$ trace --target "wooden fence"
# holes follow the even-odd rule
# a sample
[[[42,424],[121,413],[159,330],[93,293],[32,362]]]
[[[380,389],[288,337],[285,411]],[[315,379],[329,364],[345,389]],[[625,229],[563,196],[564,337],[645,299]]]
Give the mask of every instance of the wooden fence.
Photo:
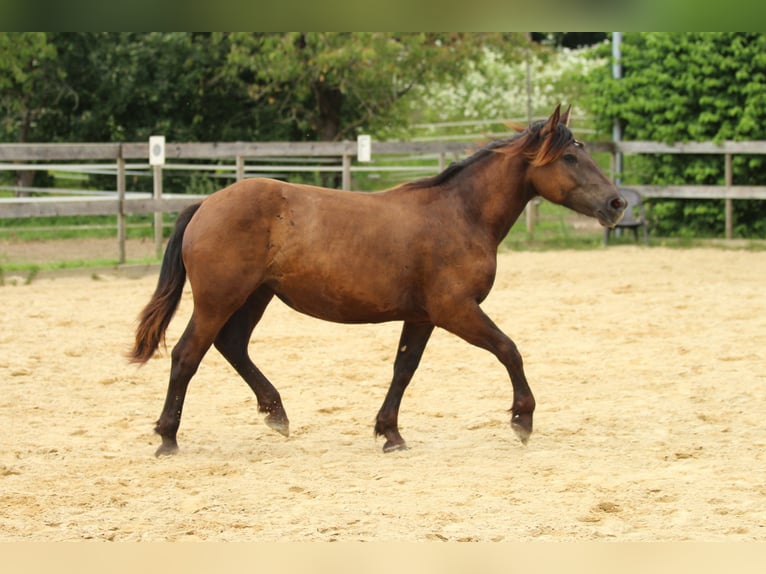
[[[0,144],[0,170],[105,170],[116,175],[116,190],[96,195],[75,192],[65,197],[26,197],[0,198],[0,218],[69,215],[116,215],[120,262],[125,262],[125,215],[154,212],[155,220],[165,212],[176,212],[199,200],[201,196],[166,194],[162,193],[162,172],[171,169],[198,170],[207,167],[199,164],[183,164],[183,160],[217,160],[209,169],[224,170],[229,166],[237,180],[262,170],[297,171],[339,171],[342,175],[342,189],[351,189],[351,171],[373,171],[380,168],[373,165],[352,164],[357,152],[357,142],[271,142],[167,143],[165,147],[166,165],[154,167],[155,186],[153,194],[130,193],[126,191],[127,169],[148,169],[149,143],[81,144]],[[725,184],[720,186],[681,185],[671,186],[631,185],[646,197],[725,199],[726,208],[726,238],[732,238],[732,201],[739,199],[766,199],[766,186],[736,186],[732,181],[731,156],[739,154],[766,154],[766,141],[726,142],[720,144],[709,142],[684,143],[669,145],[652,142],[592,142],[588,147],[593,153],[607,153],[611,155],[611,175],[614,180],[617,154],[705,154],[722,156],[725,168]],[[432,174],[446,167],[447,156],[457,159],[475,149],[476,143],[469,142],[374,142],[372,148],[373,158],[384,156],[417,156],[434,158]],[[284,165],[285,160],[295,161],[303,158],[309,163],[320,158],[336,159],[336,165],[318,166]],[[257,166],[247,160],[272,158],[283,165]],[[158,255],[161,249],[162,226],[155,224],[155,238]]]
[[[740,142],[728,141],[718,144],[711,142],[699,142],[677,143],[672,145],[655,142],[634,141],[606,145],[611,146],[612,162],[613,167],[617,153],[630,154],[687,154],[723,156],[725,177],[723,185],[633,185],[629,186],[646,197],[686,199],[725,199],[725,239],[733,239],[733,200],[742,199],[751,199],[766,200],[766,186],[753,186],[735,185],[733,181],[732,164],[732,155],[759,155],[766,154],[766,141],[744,141]]]
[[[227,169],[226,159],[237,181],[249,174],[270,171],[288,172],[301,171],[334,171],[342,173],[342,189],[351,189],[351,172],[380,169],[370,166],[352,166],[352,160],[357,154],[357,142],[276,142],[172,143],[165,146],[166,165],[154,167],[154,191],[152,195],[126,192],[127,169],[149,169],[149,142],[113,144],[0,144],[0,170],[64,170],[79,171],[110,170],[116,176],[116,191],[92,195],[74,193],[68,196],[0,198],[0,218],[18,218],[42,216],[99,215],[118,215],[117,229],[120,263],[125,262],[126,215],[155,213],[155,245],[159,255],[162,244],[161,213],[180,211],[186,206],[200,200],[204,196],[185,194],[162,194],[162,172],[173,169],[199,170],[207,168],[222,171]],[[448,154],[456,158],[466,153],[471,145],[464,143],[393,143],[381,142],[374,145],[376,156],[393,155],[432,156],[434,160],[431,172],[437,172],[445,167]],[[339,165],[305,166],[283,163],[298,158],[307,163],[325,158],[340,160]],[[274,158],[283,165],[247,165],[247,159]],[[182,164],[179,160],[218,160],[214,165]],[[128,164],[131,160],[142,160],[144,163]],[[63,161],[79,163],[54,163]]]

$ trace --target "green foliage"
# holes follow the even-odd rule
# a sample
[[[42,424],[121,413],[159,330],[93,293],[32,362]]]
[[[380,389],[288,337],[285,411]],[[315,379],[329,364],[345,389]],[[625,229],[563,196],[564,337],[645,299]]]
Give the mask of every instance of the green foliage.
[[[624,36],[622,46],[623,80],[612,80],[610,66],[603,67],[593,74],[592,108],[600,113],[601,127],[611,130],[611,118],[621,118],[626,139],[666,141],[738,140],[757,139],[763,136],[763,123],[766,107],[766,35],[758,33],[629,33]]]
[[[473,60],[489,47],[506,59],[514,59],[524,36],[510,33],[323,33],[58,32],[52,33],[0,33],[0,108],[3,112],[2,141],[142,141],[152,134],[164,134],[169,141],[263,141],[276,140],[299,141],[353,139],[359,130],[375,134],[393,125],[403,125],[407,120],[404,100],[412,97],[414,87],[435,81],[458,82]]]
[[[0,113],[0,137],[7,141],[32,141],[35,125],[53,111],[66,89],[62,81],[64,74],[57,64],[56,48],[49,41],[47,33],[26,32],[22,33],[0,32]]]
[[[687,141],[766,140],[766,33],[695,33],[631,33],[624,36],[622,47],[623,78],[617,81],[611,77],[611,63],[596,69],[589,76],[591,88],[587,105],[598,121],[597,126],[603,134],[611,132],[613,118],[620,118],[625,140],[650,140],[670,143]],[[722,156],[683,156],[658,154],[630,158],[622,180],[626,183],[665,184],[698,184],[719,185],[724,183],[724,162]],[[723,234],[724,221],[722,201],[654,200],[650,211],[654,230],[660,234],[713,236]],[[766,203],[758,201],[734,201],[736,234],[743,237],[766,237]],[[766,159],[762,156],[736,156],[733,160],[733,182],[742,185],[766,185]],[[609,49],[605,46],[596,51],[600,57],[606,56]]]
[[[51,40],[58,48],[59,60],[73,95],[68,107],[62,107],[58,120],[45,127],[50,139],[74,141],[142,141],[154,134],[164,134],[169,141],[208,141],[235,140],[248,136],[251,124],[249,100],[243,87],[229,83],[221,72],[228,46],[215,41],[209,33],[155,33],[51,33]]]
[[[438,81],[458,82],[472,62],[490,45],[505,57],[512,58],[522,39],[521,35],[493,33],[315,33],[309,33],[239,33],[216,36],[222,41],[227,40],[230,48],[224,72],[232,82],[244,82],[252,99],[293,130],[292,140],[318,140],[329,141],[354,138],[360,131],[376,135],[406,123],[409,118],[404,102],[413,94],[414,88]]]

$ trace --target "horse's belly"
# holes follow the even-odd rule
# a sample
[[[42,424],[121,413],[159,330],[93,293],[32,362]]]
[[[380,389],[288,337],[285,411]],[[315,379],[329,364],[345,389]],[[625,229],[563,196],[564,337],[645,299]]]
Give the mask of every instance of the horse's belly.
[[[413,296],[400,288],[374,289],[365,281],[351,281],[342,285],[320,281],[286,281],[272,282],[271,287],[282,301],[292,308],[305,314],[325,320],[343,323],[373,323],[400,320],[422,320],[426,318],[425,313],[415,304]]]

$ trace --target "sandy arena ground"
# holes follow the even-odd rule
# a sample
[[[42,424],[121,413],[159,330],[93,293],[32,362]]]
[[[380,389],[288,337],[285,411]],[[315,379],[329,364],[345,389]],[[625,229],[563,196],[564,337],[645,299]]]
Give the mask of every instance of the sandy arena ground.
[[[0,540],[52,541],[94,540],[395,541],[766,540],[766,253],[701,249],[670,250],[629,246],[582,252],[511,253],[501,255],[496,287],[483,307],[519,345],[538,405],[533,436],[525,448],[509,429],[510,384],[495,358],[442,331],[435,332],[401,408],[400,427],[411,450],[383,455],[381,439],[373,439],[373,421],[388,386],[400,325],[342,326],[300,316],[275,300],[250,342],[253,358],[281,392],[292,426],[289,440],[265,427],[249,389],[214,350],[209,353],[190,386],[179,436],[180,454],[157,459],[153,454],[160,441],[151,429],[164,401],[170,354],[166,351],[140,369],[125,362],[137,314],[154,289],[156,274],[135,279],[111,275],[41,278],[26,286],[6,276],[0,295]],[[171,345],[178,337],[192,309],[189,288],[167,336]]]

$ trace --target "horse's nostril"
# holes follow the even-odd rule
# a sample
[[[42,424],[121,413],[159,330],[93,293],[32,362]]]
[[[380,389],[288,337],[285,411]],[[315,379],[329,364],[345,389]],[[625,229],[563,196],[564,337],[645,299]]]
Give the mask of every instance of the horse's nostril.
[[[617,196],[611,200],[610,205],[613,209],[617,210],[625,208],[627,204],[626,200],[620,196]]]

